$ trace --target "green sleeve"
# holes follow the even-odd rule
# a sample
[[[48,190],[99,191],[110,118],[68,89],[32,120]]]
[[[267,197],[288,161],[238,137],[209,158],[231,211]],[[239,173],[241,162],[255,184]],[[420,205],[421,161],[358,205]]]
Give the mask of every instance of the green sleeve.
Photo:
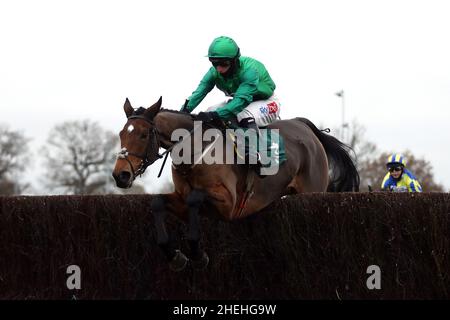
[[[210,91],[214,88],[215,84],[215,79],[214,68],[210,68],[208,72],[205,74],[197,88],[188,99],[189,101],[187,107],[189,111],[193,111],[201,102]]]
[[[257,92],[257,88],[259,81],[259,77],[257,71],[254,69],[248,69],[241,77],[241,83],[235,93],[232,100],[222,107],[216,110],[220,117],[224,119],[228,119],[235,116],[239,113],[253,101],[253,97]]]

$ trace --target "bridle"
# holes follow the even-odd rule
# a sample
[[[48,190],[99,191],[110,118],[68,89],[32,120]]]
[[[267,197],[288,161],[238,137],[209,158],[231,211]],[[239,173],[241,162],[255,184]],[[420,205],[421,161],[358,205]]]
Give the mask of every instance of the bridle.
[[[157,160],[163,157],[167,152],[167,151],[162,154],[159,154],[160,144],[159,138],[159,134],[153,122],[149,119],[144,116],[138,115],[133,115],[128,117],[128,121],[132,119],[140,119],[145,121],[150,124],[148,131],[148,135],[151,140],[148,143],[144,154],[138,154],[130,152],[126,148],[122,148],[120,152],[116,155],[118,159],[123,159],[127,161],[130,167],[133,174],[133,180],[138,176],[142,175],[148,167]],[[139,167],[135,170],[128,156],[133,156],[141,160]],[[149,153],[153,150],[157,150],[152,154]]]
[[[159,171],[158,178],[161,176],[164,167],[169,154],[175,146],[183,141],[188,137],[193,134],[197,127],[193,128],[186,137],[182,137],[180,140],[169,147],[161,154],[159,154],[159,150],[161,146],[159,138],[159,133],[156,127],[152,121],[144,116],[140,115],[133,115],[128,117],[128,121],[131,119],[141,119],[145,121],[150,124],[150,127],[148,133],[153,139],[148,143],[146,147],[145,154],[141,155],[129,152],[126,148],[122,148],[120,152],[116,154],[118,159],[122,159],[127,161],[132,171],[133,177],[133,181],[137,176],[141,176],[149,166],[157,160],[164,157],[164,160]],[[130,155],[140,159],[142,161],[136,171],[128,157]],[[150,155],[151,150],[158,150],[152,155]],[[191,168],[196,165],[194,164]]]

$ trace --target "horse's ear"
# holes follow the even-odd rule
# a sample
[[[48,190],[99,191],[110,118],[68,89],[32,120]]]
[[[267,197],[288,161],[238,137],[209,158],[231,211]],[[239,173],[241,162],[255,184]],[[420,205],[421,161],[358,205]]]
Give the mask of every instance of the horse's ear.
[[[160,110],[161,109],[162,99],[162,95],[157,102],[147,109],[144,113],[144,115],[150,119],[153,119]]]
[[[133,114],[134,110],[129,101],[127,97],[126,100],[124,104],[124,110],[127,117],[127,118],[131,116]]]

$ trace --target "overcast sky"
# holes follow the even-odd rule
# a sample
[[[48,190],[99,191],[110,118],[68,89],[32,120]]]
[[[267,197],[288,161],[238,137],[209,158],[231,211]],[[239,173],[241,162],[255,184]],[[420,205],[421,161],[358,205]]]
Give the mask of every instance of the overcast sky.
[[[47,0],[27,1],[0,1],[0,122],[20,130],[33,139],[33,150],[44,144],[50,128],[63,121],[88,118],[99,122],[105,128],[118,133],[124,124],[125,119],[122,107],[127,96],[134,107],[149,106],[163,95],[163,107],[178,109],[195,88],[210,65],[205,55],[211,41],[217,36],[228,35],[235,39],[241,49],[241,53],[258,59],[265,64],[277,85],[276,92],[282,104],[282,118],[304,116],[318,124],[333,128],[341,125],[341,100],[334,94],[342,88],[345,92],[346,121],[356,119],[367,128],[366,137],[384,151],[402,151],[409,148],[417,157],[424,157],[432,163],[437,181],[450,188],[450,169],[447,158],[450,141],[449,125],[450,113],[450,3],[446,1],[379,1],[340,1],[335,0],[287,1],[237,1],[233,0],[214,2],[205,0],[175,1],[51,1]],[[201,111],[223,99],[223,94],[215,89],[195,111]],[[150,191],[157,171],[157,167],[148,173],[146,179]],[[36,167],[28,172],[29,177],[43,172]]]

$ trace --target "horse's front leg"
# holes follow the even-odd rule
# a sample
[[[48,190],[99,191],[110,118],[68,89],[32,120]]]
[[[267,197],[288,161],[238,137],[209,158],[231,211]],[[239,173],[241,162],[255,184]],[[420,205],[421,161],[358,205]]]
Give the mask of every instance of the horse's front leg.
[[[155,224],[157,236],[157,244],[163,251],[169,263],[170,268],[175,271],[181,271],[187,266],[188,259],[181,251],[175,248],[175,244],[173,238],[169,236],[166,226],[166,221],[167,213],[171,212],[178,215],[184,220],[187,218],[182,215],[186,212],[186,208],[180,196],[175,193],[158,195],[152,200],[151,206]]]
[[[192,266],[197,269],[205,269],[209,262],[209,258],[205,251],[201,249],[199,244],[201,236],[200,227],[200,221],[199,212],[205,200],[206,196],[205,192],[197,189],[193,189],[187,198],[187,204],[189,208],[189,219],[188,240],[190,247],[190,257]]]

